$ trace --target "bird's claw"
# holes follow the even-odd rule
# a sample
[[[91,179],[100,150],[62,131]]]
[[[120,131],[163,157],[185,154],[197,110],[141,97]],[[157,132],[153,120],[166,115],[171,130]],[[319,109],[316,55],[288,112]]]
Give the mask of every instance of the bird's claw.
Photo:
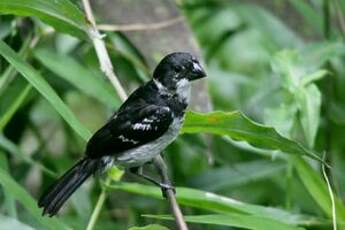
[[[174,194],[176,194],[176,190],[175,187],[170,184],[161,183],[158,185],[160,185],[162,192],[162,194],[164,198],[168,198],[167,190],[168,192],[168,190],[172,190]]]

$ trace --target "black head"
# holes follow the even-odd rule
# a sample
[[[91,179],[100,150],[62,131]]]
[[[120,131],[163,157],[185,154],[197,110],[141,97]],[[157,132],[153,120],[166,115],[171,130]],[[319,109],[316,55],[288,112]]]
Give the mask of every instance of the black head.
[[[172,53],[164,57],[158,65],[154,71],[153,78],[157,80],[164,85],[168,87],[174,85],[178,82],[183,79],[187,79],[188,81],[192,81],[201,78],[206,77],[206,74],[199,62],[194,56],[188,53],[182,52],[175,52],[177,53]]]

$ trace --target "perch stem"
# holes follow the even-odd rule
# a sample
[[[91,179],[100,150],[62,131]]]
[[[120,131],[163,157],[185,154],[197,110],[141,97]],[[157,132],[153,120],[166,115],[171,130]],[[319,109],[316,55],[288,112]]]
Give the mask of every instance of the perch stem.
[[[179,206],[176,200],[175,194],[172,188],[168,188],[166,191],[166,194],[169,201],[171,210],[173,213],[177,227],[180,230],[188,230],[187,224],[184,220],[183,215]],[[168,174],[167,166],[166,165],[161,155],[159,155],[154,159],[154,163],[159,172],[159,173],[162,178],[162,182],[165,184],[171,184]]]

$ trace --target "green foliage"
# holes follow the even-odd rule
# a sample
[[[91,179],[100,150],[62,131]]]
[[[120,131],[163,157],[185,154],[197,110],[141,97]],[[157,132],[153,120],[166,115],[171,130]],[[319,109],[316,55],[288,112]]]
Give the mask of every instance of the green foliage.
[[[37,207],[36,200],[35,200],[19,185],[10,177],[10,175],[2,169],[0,169],[0,182],[1,184],[3,189],[7,192],[12,194],[15,199],[19,201],[28,211],[38,222],[46,228],[49,229],[65,229],[67,228],[62,222],[55,218],[51,219],[47,218],[44,218],[41,214],[41,210]]]
[[[116,94],[111,86],[102,80],[102,75],[98,72],[94,73],[78,63],[72,58],[66,55],[58,55],[51,51],[42,49],[38,49],[35,53],[35,57],[45,66],[50,70],[65,80],[69,82],[81,91],[90,96],[93,97],[106,105],[110,107],[118,106],[120,102]],[[70,68],[66,68],[67,65]]]
[[[51,87],[38,72],[29,65],[18,56],[11,48],[7,46],[4,42],[0,41],[0,54],[17,69],[17,71],[21,73],[23,77],[24,77],[47,99],[60,114],[65,120],[84,140],[88,140],[91,134],[77,119],[75,116],[68,108]]]
[[[318,0],[314,1],[280,0],[265,3],[219,0],[184,0],[177,1],[202,50],[208,75],[209,92],[196,92],[203,94],[209,93],[214,108],[213,112],[206,113],[188,112],[179,139],[167,149],[165,155],[174,183],[178,185],[176,195],[191,229],[284,229],[288,230],[307,229],[332,229],[333,206],[335,206],[338,229],[343,229],[345,221],[345,177],[344,137],[345,113],[345,73],[344,64],[345,50],[343,21],[345,17],[345,2]],[[99,69],[99,62],[88,37],[88,23],[83,12],[78,8],[80,1],[60,0],[0,0],[0,229],[84,229],[89,226],[90,214],[97,213],[95,229],[165,230],[174,228],[172,216],[159,188],[132,182],[137,179],[114,167],[108,171],[106,183],[87,183],[75,193],[57,218],[42,217],[36,201],[46,187],[82,156],[87,141],[93,131],[103,125],[106,120],[121,103],[114,89]],[[117,74],[128,92],[149,79],[151,72],[142,52],[132,45],[130,38],[122,32],[108,32],[104,38]],[[322,162],[319,157],[325,152],[334,199],[333,205],[321,170]],[[96,206],[100,191],[104,191],[105,206]],[[152,174],[150,166],[146,166],[147,174]],[[215,164],[208,164],[211,155]]]
[[[256,216],[261,218],[265,218],[277,221],[281,223],[293,225],[302,223],[313,222],[313,220],[275,208],[261,206],[244,203],[240,201],[208,192],[180,187],[182,188],[177,188],[177,201],[183,205],[220,213],[233,214],[245,214],[248,216]],[[161,199],[161,194],[160,190],[154,187],[131,183],[116,183],[109,186],[109,188],[122,190],[128,192]]]
[[[321,94],[318,88],[313,82],[319,80],[328,73],[324,70],[319,70],[311,74],[306,73],[308,66],[300,66],[301,61],[298,53],[293,51],[282,51],[277,54],[272,64],[274,72],[276,73],[281,80],[283,88],[287,91],[288,97],[283,103],[283,109],[289,113],[283,116],[284,120],[280,120],[280,121],[269,115],[269,113],[274,113],[274,111],[267,111],[269,119],[268,123],[273,123],[278,126],[281,124],[286,123],[286,119],[291,120],[288,122],[291,126],[295,119],[299,121],[303,128],[304,134],[304,139],[310,148],[314,147],[314,142],[319,124],[321,101]],[[286,133],[293,127],[286,127],[281,132],[290,135]]]
[[[28,1],[24,0],[2,0],[0,3],[0,12],[3,14],[12,14],[24,16],[34,16],[39,18],[46,23],[52,26],[56,30],[83,38],[87,38],[86,33],[87,24],[84,16],[82,12],[74,5],[70,1],[66,0],[56,0],[52,1],[38,0],[32,0]]]
[[[4,113],[0,120],[0,130],[4,130],[3,129],[13,116],[15,112],[16,112],[23,102],[28,95],[32,87],[31,85],[27,85],[25,88],[11,105],[7,110],[5,114]]]
[[[132,227],[128,230],[167,230],[169,229],[165,227],[160,225],[147,225],[149,226],[141,227]]]
[[[196,223],[211,224],[216,225],[236,227],[245,229],[262,230],[272,229],[287,230],[303,230],[304,228],[285,225],[276,221],[271,220],[260,217],[242,215],[238,214],[229,214],[225,215],[208,215],[190,216],[186,216],[185,218],[187,222]],[[173,218],[169,216],[159,215],[145,215],[145,216],[153,218],[171,220],[173,220]]]
[[[285,138],[277,133],[272,127],[261,125],[252,121],[248,118],[239,112],[232,112],[228,113],[220,112],[215,112],[207,114],[195,113],[189,112],[186,117],[186,120],[183,127],[182,132],[187,133],[195,133],[204,132],[211,133],[223,136],[228,136],[238,141],[245,141],[254,146],[260,148],[274,150],[280,150],[286,153],[292,154],[307,155],[315,159],[319,159],[320,158],[311,151],[305,148],[297,142]]]
[[[332,206],[326,184],[324,182],[316,172],[305,162],[299,159],[294,159],[294,164],[299,175],[302,181],[307,189],[314,199],[323,210],[327,216],[332,217]],[[335,197],[335,205],[337,212],[337,219],[344,223],[345,215],[345,208],[341,200],[337,197]]]

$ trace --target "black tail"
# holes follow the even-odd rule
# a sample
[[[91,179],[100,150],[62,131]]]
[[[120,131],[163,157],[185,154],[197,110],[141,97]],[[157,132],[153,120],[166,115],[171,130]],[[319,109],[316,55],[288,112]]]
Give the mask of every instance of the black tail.
[[[52,185],[48,189],[41,197],[38,203],[38,207],[43,207],[43,215],[47,214],[50,216],[54,216],[65,202],[81,184],[97,170],[98,164],[98,160],[96,159],[85,158],[81,160],[70,169],[60,178]]]

